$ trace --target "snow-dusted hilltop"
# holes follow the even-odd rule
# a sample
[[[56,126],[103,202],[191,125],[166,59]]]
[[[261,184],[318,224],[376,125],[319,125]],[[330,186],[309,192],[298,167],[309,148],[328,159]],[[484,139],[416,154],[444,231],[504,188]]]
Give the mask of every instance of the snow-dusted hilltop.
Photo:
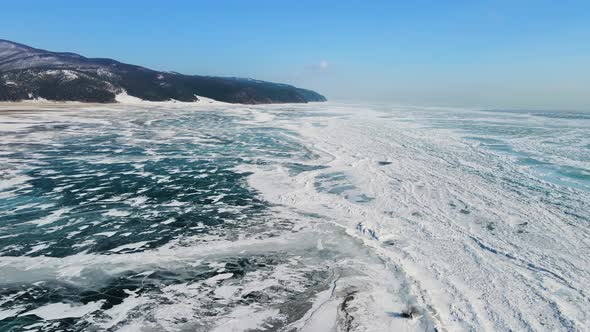
[[[314,101],[326,101],[325,97],[313,91],[297,88],[289,85],[266,82],[257,80],[186,75],[170,72],[161,72],[138,66],[122,63],[111,59],[95,58],[87,58],[77,54],[71,53],[45,51],[9,41],[0,39],[0,101],[19,101],[39,98],[58,101],[109,102],[116,102],[116,95],[123,93],[143,100],[156,101],[175,100],[189,102],[198,100],[197,95],[225,102],[253,104],[270,103],[302,103]]]

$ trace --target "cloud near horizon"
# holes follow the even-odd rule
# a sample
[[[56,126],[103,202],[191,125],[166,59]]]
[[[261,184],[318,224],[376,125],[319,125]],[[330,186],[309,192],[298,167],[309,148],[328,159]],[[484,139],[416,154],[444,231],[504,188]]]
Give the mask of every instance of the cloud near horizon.
[[[328,61],[324,60],[322,60],[318,63],[312,64],[306,66],[306,69],[316,71],[321,71],[326,70],[329,66],[329,65]]]

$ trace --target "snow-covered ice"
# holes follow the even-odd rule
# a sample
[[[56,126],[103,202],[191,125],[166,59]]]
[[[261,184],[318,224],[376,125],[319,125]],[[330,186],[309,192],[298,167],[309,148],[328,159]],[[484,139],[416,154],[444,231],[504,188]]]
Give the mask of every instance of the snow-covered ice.
[[[121,104],[0,114],[0,308],[0,326],[36,326],[37,331],[58,329],[240,331],[254,330],[299,331],[584,331],[589,324],[590,255],[590,117],[585,112],[512,112],[400,106],[380,104],[228,105],[200,98],[201,103],[147,102],[120,95]],[[405,313],[411,307],[417,312],[410,320]]]

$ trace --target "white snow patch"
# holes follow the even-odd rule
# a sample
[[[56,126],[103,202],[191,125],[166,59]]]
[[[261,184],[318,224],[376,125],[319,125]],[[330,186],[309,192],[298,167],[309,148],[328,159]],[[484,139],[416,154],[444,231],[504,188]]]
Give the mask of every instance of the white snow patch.
[[[118,247],[114,248],[109,251],[113,252],[118,252],[129,249],[134,250],[138,249],[150,242],[148,241],[143,241],[135,243],[122,245]]]
[[[60,219],[63,215],[71,210],[70,208],[62,208],[53,212],[47,216],[30,222],[30,223],[35,224],[38,226],[44,226],[52,223]]]
[[[132,96],[128,95],[126,91],[124,91],[116,95],[115,100],[120,103],[129,104],[141,104],[145,102],[145,101],[137,97]]]
[[[28,252],[25,253],[25,255],[29,255],[36,252],[40,251],[49,247],[51,245],[47,243],[41,243],[43,244],[39,244],[32,247],[31,248]]]
[[[55,303],[49,304],[33,310],[32,310],[20,315],[22,316],[35,315],[45,320],[52,320],[68,318],[79,318],[84,316],[95,311],[99,310],[104,302],[104,300],[94,302],[90,302],[85,305],[74,306],[68,303]]]
[[[233,275],[233,273],[222,273],[209,278],[204,282],[211,285],[213,285],[217,283],[217,282],[225,280],[231,278]]]
[[[0,309],[0,321],[4,320],[4,319],[16,316],[16,315],[25,310],[22,308],[12,308],[10,309]]]
[[[116,217],[123,217],[131,215],[131,212],[129,211],[125,211],[114,209],[112,210],[110,210],[102,214],[103,216]]]
[[[101,236],[110,237],[117,233],[118,232],[115,231],[111,232],[106,232],[96,233],[95,236]]]

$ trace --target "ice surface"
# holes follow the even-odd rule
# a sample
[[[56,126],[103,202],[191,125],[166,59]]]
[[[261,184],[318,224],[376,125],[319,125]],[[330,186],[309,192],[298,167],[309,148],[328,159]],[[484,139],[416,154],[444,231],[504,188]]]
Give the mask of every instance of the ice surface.
[[[31,330],[140,330],[243,331],[247,330],[356,331],[584,330],[588,324],[590,188],[590,118],[584,112],[501,112],[380,105],[326,104],[249,106],[237,105],[140,102],[80,110],[0,113],[0,328],[32,326]],[[416,306],[417,316],[407,320],[402,312]]]

